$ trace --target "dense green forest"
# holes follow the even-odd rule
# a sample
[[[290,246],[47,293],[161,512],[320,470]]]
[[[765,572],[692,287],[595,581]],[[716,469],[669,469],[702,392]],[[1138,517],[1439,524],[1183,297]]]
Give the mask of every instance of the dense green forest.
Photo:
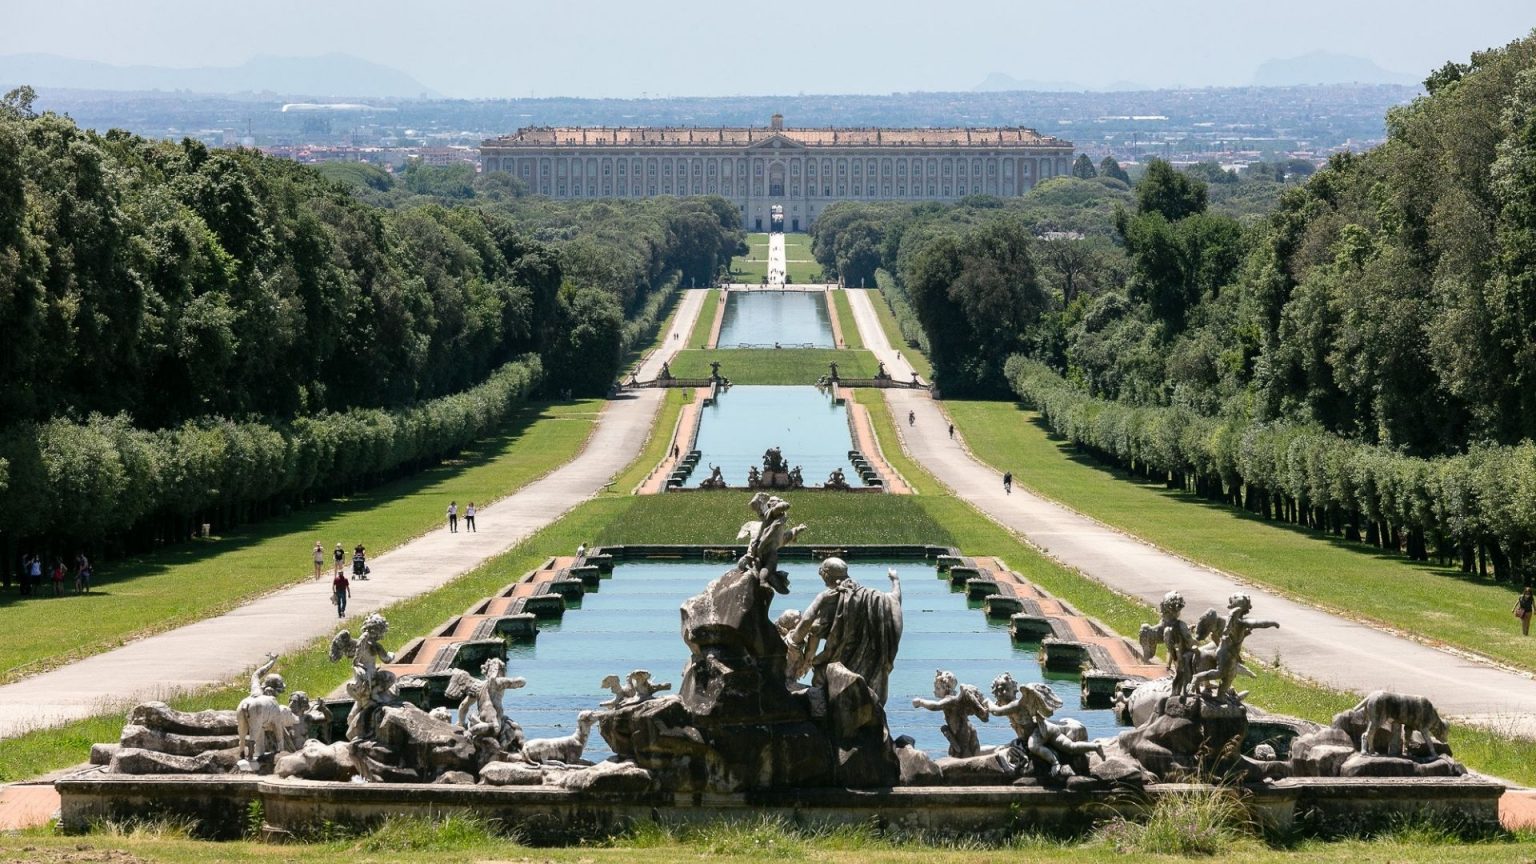
[[[1110,462],[1264,514],[1427,559],[1432,555],[1506,578],[1529,579],[1536,556],[1536,296],[1536,41],[1534,36],[1438,69],[1426,80],[1426,95],[1389,113],[1387,143],[1365,154],[1339,154],[1315,174],[1293,164],[1265,166],[1250,180],[1203,165],[1180,171],[1153,159],[1133,186],[1082,159],[1071,177],[1049,181],[1015,202],[967,201],[957,207],[841,208],[817,224],[816,255],[844,273],[883,269],[899,322],[922,329],[941,390],[951,394],[1017,394],[1040,409],[1053,429]]]
[[[132,547],[185,535],[185,528],[216,513],[225,526],[276,503],[286,507],[427,464],[496,429],[513,404],[534,392],[600,394],[612,384],[627,352],[652,336],[679,284],[709,281],[744,243],[735,209],[717,198],[562,204],[526,198],[509,178],[481,178],[453,169],[412,167],[398,179],[361,165],[323,172],[247,150],[220,150],[80,129],[66,117],[32,113],[30,91],[20,87],[0,103],[0,400],[0,533],[7,546],[83,542]]]

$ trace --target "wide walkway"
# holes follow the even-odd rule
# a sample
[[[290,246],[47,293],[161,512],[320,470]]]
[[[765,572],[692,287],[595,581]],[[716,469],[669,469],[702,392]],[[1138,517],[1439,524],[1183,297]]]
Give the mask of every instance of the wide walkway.
[[[785,236],[782,232],[773,232],[769,236],[767,276],[769,285],[780,286],[785,285],[787,270],[787,262]]]
[[[0,738],[15,736],[31,729],[61,724],[135,703],[228,682],[247,672],[269,652],[282,654],[335,631],[339,623],[329,600],[328,577],[281,589],[217,617],[177,628],[0,688]],[[601,490],[641,452],[658,412],[664,390],[630,391],[605,406],[584,449],[570,462],[507,497],[479,509],[477,533],[440,528],[370,561],[375,578],[355,584],[348,615],[358,616],[440,586],[521,542]],[[650,377],[684,345],[707,291],[687,291],[670,330],[640,369],[640,378]],[[307,560],[307,552],[296,550],[296,560]]]
[[[1225,610],[1227,597],[1240,590],[1253,597],[1254,618],[1279,621],[1280,629],[1256,631],[1247,641],[1248,656],[1264,664],[1278,661],[1289,673],[1341,689],[1364,693],[1381,688],[1428,696],[1445,715],[1506,733],[1536,738],[1536,684],[1530,677],[1342,618],[1183,559],[1020,488],[1029,478],[1020,477],[1011,494],[1005,493],[999,472],[971,457],[961,437],[948,438],[949,416],[924,391],[888,390],[884,394],[897,419],[913,414],[915,423],[896,423],[904,448],[944,485],[1057,560],[1118,591],[1155,605],[1168,590],[1180,590],[1192,618],[1210,607]],[[898,377],[911,371],[899,362],[872,313],[865,292],[848,292],[864,343]]]

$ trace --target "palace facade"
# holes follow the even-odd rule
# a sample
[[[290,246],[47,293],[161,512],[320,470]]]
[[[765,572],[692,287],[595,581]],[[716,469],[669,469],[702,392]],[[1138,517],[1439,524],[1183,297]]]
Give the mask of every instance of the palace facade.
[[[718,195],[738,204],[746,230],[763,231],[775,226],[775,214],[782,214],[784,230],[804,231],[828,205],[842,201],[947,201],[978,193],[1004,197],[1022,195],[1043,179],[1069,173],[1074,145],[1027,128],[785,128],[782,116],[775,113],[768,127],[531,127],[481,143],[482,170],[509,172],[524,181],[532,193],[558,198],[644,197],[660,195]]]

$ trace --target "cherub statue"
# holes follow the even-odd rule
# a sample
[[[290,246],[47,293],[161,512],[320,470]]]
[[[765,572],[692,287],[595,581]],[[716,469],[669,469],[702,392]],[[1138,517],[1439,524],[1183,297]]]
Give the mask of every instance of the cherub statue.
[[[984,706],[992,715],[1007,717],[1017,737],[1003,752],[1003,756],[1021,775],[1029,769],[1033,759],[1043,763],[1049,775],[1055,777],[1071,775],[1071,768],[1062,762],[1095,751],[1103,758],[1103,746],[1086,740],[1086,729],[1077,721],[1055,722],[1049,718],[1063,703],[1046,684],[1034,682],[1022,687],[1006,672],[993,681],[992,690],[995,702],[988,700]]]
[[[319,704],[312,701],[305,691],[294,691],[290,696],[289,703],[284,710],[284,719],[286,726],[285,750],[296,751],[302,748],[305,741],[312,739],[328,743],[330,720],[329,716]]]
[[[1138,636],[1144,659],[1149,661],[1155,658],[1157,646],[1161,644],[1165,646],[1168,654],[1167,667],[1173,678],[1171,691],[1175,696],[1187,692],[1192,681],[1196,659],[1196,641],[1188,626],[1180,617],[1186,603],[1178,591],[1169,591],[1159,605],[1160,619],[1157,625],[1142,625]]]
[[[352,660],[353,678],[346,686],[347,693],[354,701],[348,720],[348,740],[368,737],[372,732],[377,708],[398,703],[399,697],[395,691],[396,677],[394,673],[379,667],[379,662],[390,663],[395,658],[380,642],[388,629],[387,620],[377,613],[371,613],[362,623],[359,637],[355,640],[347,630],[339,632],[331,643],[329,656],[332,663],[349,656]]]
[[[787,521],[789,503],[780,498],[758,491],[749,502],[749,507],[761,518],[743,524],[736,539],[748,539],[747,552],[742,561],[744,568],[755,574],[761,583],[781,594],[788,594],[788,574],[777,569],[779,550],[793,540],[807,527],[803,524],[789,528]]]
[[[945,723],[940,729],[949,742],[948,755],[957,759],[980,755],[980,746],[975,729],[970,722],[971,716],[986,722],[990,716],[983,695],[975,686],[959,684],[955,675],[950,671],[936,670],[934,682],[934,700],[915,698],[911,701],[914,708],[943,712]]]
[[[793,689],[800,689],[795,686],[808,669],[801,647],[792,641],[792,635],[802,621],[801,611],[794,609],[787,609],[775,620],[775,625],[786,644],[786,682]]]
[[[796,464],[788,473],[788,484],[790,489],[798,489],[803,488],[803,476],[801,467]]]
[[[503,696],[507,690],[521,688],[527,684],[525,678],[504,676],[506,665],[502,658],[493,657],[486,660],[481,667],[482,678],[478,679],[462,669],[453,669],[444,695],[451,699],[461,699],[457,712],[457,724],[467,730],[471,729],[468,719],[469,709],[474,706],[478,720],[474,728],[481,733],[499,736],[508,722],[502,702]]]
[[[1278,621],[1249,621],[1246,616],[1251,610],[1251,600],[1245,593],[1239,592],[1230,596],[1227,606],[1231,612],[1224,625],[1215,651],[1214,662],[1211,668],[1195,673],[1192,679],[1192,686],[1197,690],[1211,688],[1217,697],[1226,697],[1240,700],[1247,694],[1234,691],[1231,684],[1238,673],[1254,676],[1241,662],[1241,652],[1244,641],[1254,629],[1279,628]]]

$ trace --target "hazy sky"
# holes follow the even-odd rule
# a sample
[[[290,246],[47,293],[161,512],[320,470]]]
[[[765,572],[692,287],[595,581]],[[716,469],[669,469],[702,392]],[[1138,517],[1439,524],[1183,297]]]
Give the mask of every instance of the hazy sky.
[[[728,0],[409,0],[0,0],[0,54],[40,52],[118,64],[177,66],[236,65],[257,54],[294,56],[342,52],[398,68],[446,95],[460,97],[698,95],[968,90],[994,71],[1022,79],[1070,81],[1093,87],[1126,80],[1152,86],[1244,84],[1262,60],[1322,50],[1368,57],[1387,69],[1421,77],[1428,69],[1525,35],[1536,23],[1536,4],[1529,0],[1291,0],[1276,2],[1181,0],[1052,0],[830,0],[751,3]]]

